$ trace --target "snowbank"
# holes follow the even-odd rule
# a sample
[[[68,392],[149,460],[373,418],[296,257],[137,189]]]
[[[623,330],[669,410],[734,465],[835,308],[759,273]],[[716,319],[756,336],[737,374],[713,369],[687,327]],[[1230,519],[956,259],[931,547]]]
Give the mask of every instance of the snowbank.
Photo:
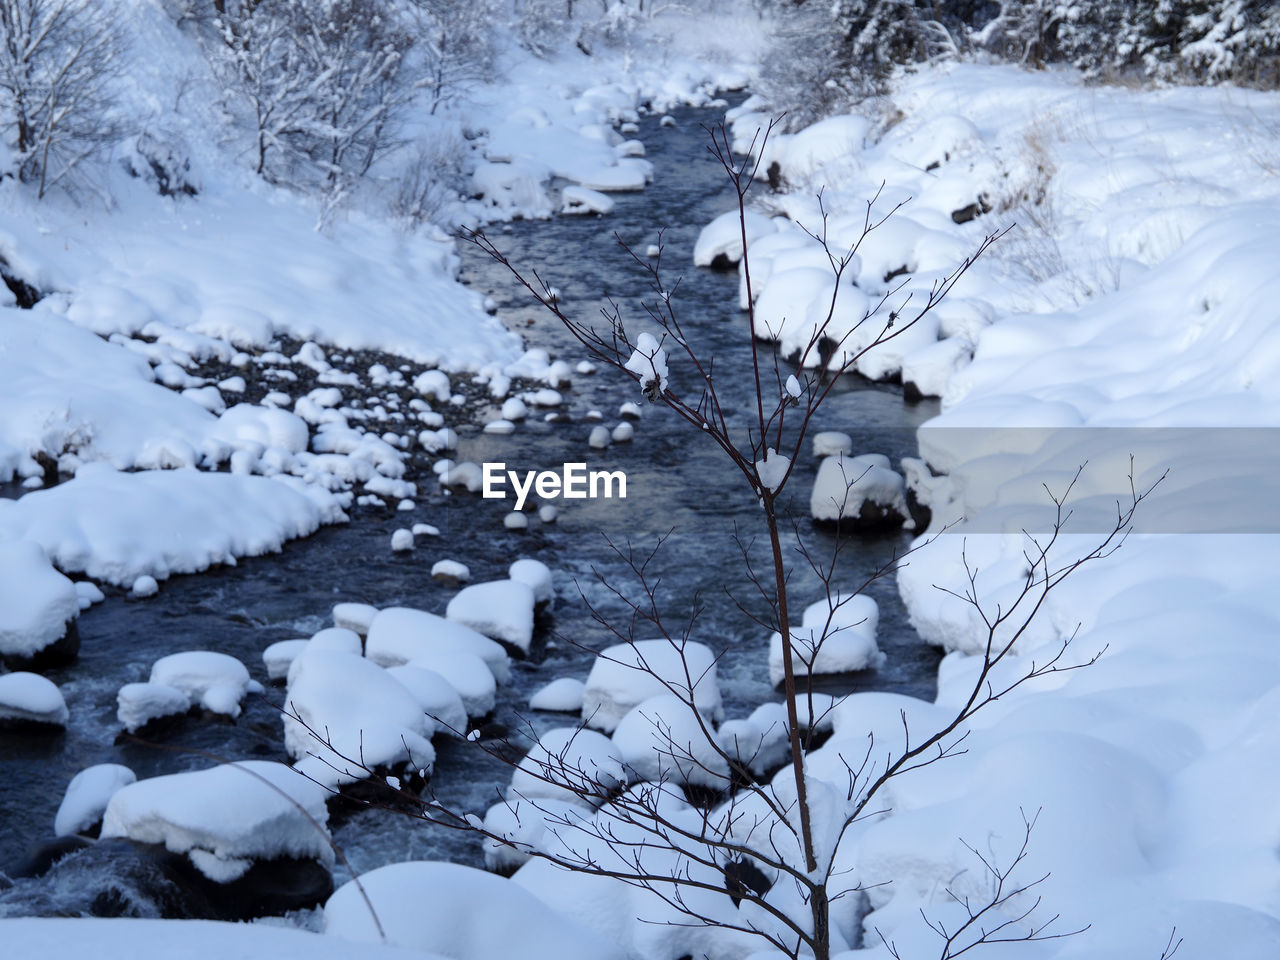
[[[143,574],[163,580],[173,574],[197,572],[219,563],[234,564],[237,558],[279,551],[285,541],[312,533],[322,525],[347,519],[334,497],[323,490],[280,478],[205,473],[190,469],[124,473],[99,464],[87,464],[73,478],[50,489],[34,491],[15,501],[0,499],[0,538],[37,541],[60,569],[118,585],[127,585]]]

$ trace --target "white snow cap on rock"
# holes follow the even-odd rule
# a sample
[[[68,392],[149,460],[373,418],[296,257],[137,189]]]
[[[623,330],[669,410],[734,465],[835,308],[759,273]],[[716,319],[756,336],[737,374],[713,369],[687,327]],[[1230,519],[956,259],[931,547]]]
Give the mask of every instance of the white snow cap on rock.
[[[468,714],[459,693],[447,679],[437,672],[421,666],[403,664],[386,668],[388,673],[401,683],[418,701],[426,715],[432,719],[439,730],[457,736],[464,735],[468,724]]]
[[[371,623],[378,612],[377,608],[369,604],[352,602],[343,602],[335,605],[332,612],[334,626],[350,630],[361,636],[367,635]]]
[[[162,844],[173,853],[187,853],[197,867],[214,881],[225,882],[244,874],[253,861],[284,857],[315,859],[327,864],[334,859],[327,832],[315,825],[327,823],[326,790],[283,764],[269,761],[242,761],[197,771],[160,776],[124,786],[112,795],[104,814],[101,837],[127,837],[140,843]]]
[[[263,652],[262,657],[269,679],[273,681],[282,680],[286,677],[293,660],[302,653],[310,641],[303,638],[278,641],[268,646]]]
[[[105,763],[92,766],[82,770],[74,776],[68,785],[56,815],[54,827],[55,835],[60,837],[81,833],[100,821],[111,798],[119,789],[136,781],[136,774],[129,768],[119,764]]]
[[[858,516],[865,503],[870,502],[906,518],[908,514],[905,496],[905,479],[890,467],[888,458],[878,454],[865,454],[856,457],[828,456],[820,464],[810,497],[810,510],[814,519],[834,521]]]
[[[813,449],[813,455],[817,458],[821,458],[836,455],[849,455],[852,451],[852,438],[846,433],[838,431],[822,431],[814,434],[812,439]]]
[[[435,728],[412,693],[377,664],[360,656],[340,652],[307,650],[290,667],[283,719],[286,751],[309,776],[330,787],[365,778],[369,774],[357,765],[361,760],[371,768],[391,766],[407,761],[416,769],[431,768],[436,755],[429,741]],[[328,739],[328,746],[316,737]]]
[[[624,716],[613,732],[613,743],[624,761],[630,779],[658,782],[690,783],[723,790],[728,786],[728,765],[714,741],[708,739],[703,727],[683,699],[665,692],[641,702]]]
[[[694,250],[693,259],[696,266],[709,266],[719,257],[730,264],[739,263],[743,254],[742,233],[739,211],[733,210],[720,215],[700,231]],[[748,249],[755,240],[774,232],[777,228],[772,219],[752,211],[744,213]]]
[[[806,606],[800,627],[792,627],[793,667],[797,676],[853,671],[882,666],[885,658],[878,648],[876,638],[879,615],[877,602],[868,595],[837,595],[830,600],[824,599]],[[774,631],[770,641],[769,656],[770,681],[776,686],[784,679],[782,634]]]
[[[551,570],[547,565],[535,559],[523,558],[515,561],[511,564],[508,571],[510,579],[527,584],[534,590],[535,603],[540,604],[550,601],[554,595]]]
[[[452,960],[510,960],[514,952],[523,960],[560,960],[589,957],[593,960],[625,960],[627,954],[615,944],[573,923],[512,881],[475,868],[440,861],[414,861],[387,865],[360,876],[360,887],[350,881],[338,889],[324,905],[324,932],[349,941],[375,944],[384,941],[365,901],[365,895],[372,902],[387,943],[437,953]]]
[[[625,368],[638,376],[642,391],[648,399],[654,400],[666,390],[668,381],[667,353],[654,336],[646,332],[638,335],[632,355],[625,364]]]
[[[688,693],[689,677],[694,680],[693,697],[700,713],[716,723],[722,718],[723,710],[714,656],[709,646],[693,641],[670,640],[664,638],[618,644],[608,647],[597,656],[585,684],[582,709],[583,721],[591,727],[610,733],[631,709],[650,697],[669,692],[668,683]]]
[[[487,636],[508,643],[527,654],[532,640],[535,594],[534,588],[525,582],[509,579],[472,584],[464,588],[447,604],[446,615],[449,619],[467,626]]]
[[[185,692],[161,683],[129,683],[121,687],[117,694],[117,718],[127,732],[133,733],[151,721],[162,717],[186,714],[191,709],[191,700]]]
[[[585,685],[583,681],[573,677],[560,677],[539,688],[529,699],[529,705],[531,709],[544,711],[577,713],[581,710]]]
[[[0,721],[26,721],[64,727],[70,715],[61,692],[53,682],[38,674],[25,671],[0,675]]]
[[[234,718],[240,714],[239,702],[255,686],[245,666],[237,659],[229,655],[213,651],[186,651],[165,656],[154,663],[150,675],[150,683],[166,686],[182,691],[189,700],[188,706],[199,705],[212,712],[226,714]]]
[[[0,656],[30,657],[63,637],[69,624],[80,613],[80,603],[76,588],[69,579],[54,569],[40,545],[30,540],[0,541]]]
[[[477,655],[465,651],[437,648],[428,650],[410,662],[408,666],[424,669],[440,675],[458,694],[466,714],[470,717],[481,717],[491,713],[496,702],[496,680],[488,665]]]
[[[590,800],[603,801],[606,795],[627,780],[623,767],[623,758],[609,738],[598,732],[578,727],[559,727],[542,734],[513,772],[508,793],[511,798],[533,799],[542,798],[572,801],[581,794]]]
[[[432,578],[451,579],[464,582],[470,579],[470,571],[468,566],[458,561],[450,559],[444,559],[434,563],[431,569]]]
[[[314,634],[308,642],[308,648],[312,650],[332,650],[359,655],[363,653],[362,642],[359,634],[343,627],[327,627]]]
[[[509,657],[500,644],[465,625],[429,612],[405,607],[391,607],[379,612],[371,624],[366,644],[366,656],[379,665],[388,667],[406,663],[436,651],[468,653],[479,657],[487,666],[497,682],[509,682]]]

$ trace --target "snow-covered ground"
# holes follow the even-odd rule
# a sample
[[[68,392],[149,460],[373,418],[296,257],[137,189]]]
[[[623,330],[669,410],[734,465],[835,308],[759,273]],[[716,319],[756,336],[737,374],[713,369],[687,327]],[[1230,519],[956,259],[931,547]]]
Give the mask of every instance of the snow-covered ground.
[[[944,404],[905,472],[934,519],[898,582],[920,636],[946,648],[936,705],[885,694],[855,694],[834,710],[834,737],[811,758],[814,782],[838,778],[865,754],[867,730],[940,722],[966,700],[986,631],[974,609],[934,586],[964,589],[963,549],[987,603],[1011,597],[1026,573],[1021,525],[1043,521],[1042,480],[1061,490],[1064,458],[1089,458],[1079,515],[1052,553],[1062,563],[1099,541],[1098,507],[1125,493],[1131,451],[1140,490],[1171,470],[1144,509],[1167,519],[1161,536],[1142,532],[1056,589],[1004,668],[1011,677],[1072,641],[1066,662],[1099,661],[1022,687],[979,714],[963,755],[894,782],[885,812],[858,824],[840,850],[843,883],[868,887],[869,915],[837,910],[847,960],[888,958],[880,933],[905,956],[937,954],[938,940],[919,915],[954,924],[958,897],[986,897],[991,879],[966,843],[1006,867],[1035,819],[1021,881],[1049,875],[1033,892],[1075,937],[1002,947],[1017,960],[1158,956],[1176,926],[1182,960],[1280,956],[1280,816],[1275,812],[1280,609],[1273,581],[1280,542],[1264,523],[1273,471],[1256,450],[1280,417],[1274,257],[1280,246],[1280,100],[1237,90],[1084,87],[1073,75],[962,64],[919,70],[868,111],[771,138],[763,160],[787,183],[750,220],[757,331],[789,350],[806,341],[833,292],[826,256],[794,223],[819,226],[818,187],[837,246],[860,236],[868,199],[899,212],[864,240],[845,280],[835,324],[851,338],[828,362],[839,365],[913,293],[917,301],[990,233],[1017,222],[933,314],[856,364],[869,377],[901,376]],[[0,305],[0,480],[23,479],[23,495],[0,503],[0,553],[18,559],[40,549],[57,568],[148,593],[163,578],[265,552],[345,517],[356,495],[411,499],[402,457],[407,444],[447,453],[449,416],[467,377],[500,400],[516,376],[557,384],[550,357],[523,348],[455,278],[458,260],[442,232],[407,232],[375,213],[344,208],[317,231],[318,204],[257,182],[218,140],[216,112],[190,97],[164,120],[188,145],[200,196],[173,200],[112,168],[85,209],[58,194],[38,205],[16,180],[0,182],[0,252],[13,272],[48,294],[31,311]],[[700,25],[678,15],[655,21],[630,52],[507,57],[503,81],[477,91],[457,122],[485,133],[462,218],[541,217],[561,208],[607,210],[607,191],[643,189],[651,170],[621,130],[641,104],[707,103],[717,87],[748,79],[762,33],[747,17]],[[363,628],[277,651],[271,672],[287,676],[296,714],[284,724],[291,753],[324,782],[361,777],[319,746],[368,755],[370,765],[430,767],[432,734],[486,712],[507,668],[505,652],[473,630],[526,649],[546,579],[471,586],[451,615],[471,628],[428,650],[417,632],[431,614],[365,610],[338,625]],[[422,864],[370,877],[395,943],[464,960],[505,958],[518,935],[536,956],[564,951],[566,942],[646,960],[743,955],[744,942],[640,922],[668,918],[650,898],[531,865],[512,883]],[[284,851],[329,857],[311,820],[325,820],[318,793],[295,808],[277,793],[241,816],[204,792],[234,769],[110,786],[79,806],[107,810],[107,833],[158,839],[224,872]],[[258,927],[128,921],[0,920],[0,940],[22,954],[62,946],[114,956],[405,955],[376,941],[359,888],[345,886],[332,898],[326,936]],[[597,756],[649,770],[653,717],[703,730],[621,658],[542,700],[620,734]],[[170,101],[199,75],[199,56],[154,3],[138,4],[135,107]],[[69,583],[35,561],[20,585],[5,584],[4,643],[22,651],[42,645],[76,612]],[[1161,430],[1258,427],[1213,463]],[[66,717],[60,699],[25,673],[10,683],[9,712]],[[849,620],[849,663],[876,660],[874,609]],[[740,256],[732,217],[709,226],[697,262]],[[722,717],[710,650],[699,666],[707,724]],[[748,144],[769,107],[754,101],[733,113],[737,143]],[[764,713],[718,731],[763,741],[778,721]],[[443,918],[471,918],[452,939],[424,920],[420,900]],[[240,404],[246,380],[275,380],[271,402]],[[378,391],[409,384],[419,405],[402,412]],[[401,370],[359,359],[371,351],[404,359]],[[672,817],[696,830],[697,813],[673,800]],[[515,930],[479,922],[505,905]],[[534,824],[521,842],[563,843]],[[502,406],[510,430],[528,410]],[[65,479],[42,491],[52,463]]]
[[[917,491],[934,509],[932,526],[897,578],[921,637],[950,651],[940,669],[938,706],[958,710],[972,690],[988,632],[976,608],[946,591],[965,592],[967,558],[988,617],[1015,598],[1027,572],[1025,528],[1044,538],[1052,516],[1044,485],[1061,494],[1079,465],[1089,461],[1068,505],[1078,508],[1050,555],[1057,566],[1096,547],[1129,494],[1130,453],[1138,491],[1169,474],[1136,515],[1136,533],[1113,555],[1078,570],[1053,594],[998,676],[1008,680],[1051,657],[1074,635],[1063,664],[1098,663],[1022,686],[978,715],[964,756],[921,770],[893,785],[889,813],[859,828],[842,867],[871,890],[865,949],[849,956],[890,957],[880,932],[905,956],[936,954],[942,941],[922,922],[920,912],[953,928],[964,916],[956,899],[989,896],[992,877],[964,843],[1005,868],[1023,838],[1023,817],[1036,817],[1022,881],[1048,876],[1033,892],[1060,933],[1090,925],[1076,937],[1003,947],[1004,957],[1158,957],[1176,926],[1180,957],[1266,957],[1280,951],[1280,823],[1268,798],[1275,790],[1280,609],[1273,581],[1280,545],[1272,522],[1274,478],[1264,454],[1280,416],[1274,257],[1280,246],[1280,185],[1274,162],[1280,99],[1230,88],[1145,90],[1084,86],[1071,74],[960,64],[904,76],[875,114],[772,139],[765,162],[778,162],[793,192],[768,204],[813,227],[821,218],[812,194],[819,184],[837,244],[858,238],[867,202],[885,182],[879,208],[909,203],[860,247],[848,330],[877,295],[899,287],[882,311],[924,290],[993,231],[1018,223],[962,280],[934,318],[857,365],[871,377],[895,372],[942,399],[943,413],[920,430],[923,463],[907,464]],[[771,333],[788,349],[824,313],[831,285],[814,271],[818,246],[788,225],[754,242],[758,329],[780,303]],[[866,729],[837,727],[837,736],[812,759],[820,769],[840,769],[834,755],[863,756]],[[737,122],[740,142],[756,128],[750,111]]]

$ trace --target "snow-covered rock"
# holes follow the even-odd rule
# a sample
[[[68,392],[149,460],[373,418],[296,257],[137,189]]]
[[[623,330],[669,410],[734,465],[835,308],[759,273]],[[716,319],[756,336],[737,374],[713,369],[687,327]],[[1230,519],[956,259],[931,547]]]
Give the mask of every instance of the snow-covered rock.
[[[464,583],[470,579],[470,571],[466,564],[450,559],[444,559],[434,563],[431,569],[431,578],[460,583]]]
[[[173,853],[186,853],[199,870],[217,883],[237,879],[257,860],[289,857],[331,863],[334,857],[325,828],[327,791],[283,764],[267,761],[242,761],[201,770],[151,778],[123,786],[110,797],[103,818],[101,837],[127,837],[140,843],[161,844]]]
[[[392,552],[408,552],[414,550],[414,537],[410,529],[405,528],[401,528],[394,531],[390,540],[390,544]]]
[[[61,837],[86,832],[100,822],[111,798],[119,789],[136,781],[136,774],[129,768],[119,764],[105,763],[92,766],[82,770],[74,776],[68,785],[56,815],[54,826],[55,835]]]
[[[61,691],[53,682],[38,674],[21,671],[0,675],[0,726],[29,723],[64,728],[69,717],[69,712]]]
[[[283,719],[286,750],[311,777],[328,786],[336,786],[369,776],[359,762],[371,768],[393,767],[407,761],[414,769],[430,769],[436,755],[428,739],[435,730],[416,697],[384,669],[361,656],[331,651],[304,651],[290,667]]]
[[[159,592],[159,588],[156,578],[150,575],[144,574],[135,578],[131,586],[130,593],[134,598],[143,599],[155,596]]]
[[[616,202],[604,193],[581,186],[572,185],[564,188],[562,192],[562,207],[561,212],[565,214],[586,214],[591,213],[606,215],[612,212]]]
[[[527,529],[529,525],[528,517],[522,511],[514,510],[503,516],[503,527],[508,530],[513,531],[522,531]]]
[[[513,562],[509,568],[508,573],[511,580],[524,583],[533,588],[535,604],[540,605],[549,603],[554,597],[554,592],[551,569],[542,562],[534,559],[523,558]]]
[[[709,647],[698,642],[662,639],[653,639],[613,645],[598,654],[586,681],[583,694],[582,717],[588,726],[607,732],[612,732],[624,716],[640,703],[652,697],[669,693],[672,687],[688,697],[692,685],[692,696],[700,713],[715,723],[721,719],[723,711],[714,655]]]
[[[536,800],[523,800],[517,797],[500,801],[489,808],[484,819],[484,830],[493,836],[486,836],[483,842],[486,869],[507,875],[529,860],[531,851],[543,848],[546,835],[559,829],[566,823],[589,822],[592,812],[591,807],[580,803],[543,797]],[[508,842],[503,842],[493,837],[503,837]]]
[[[446,609],[447,618],[465,625],[487,636],[511,645],[524,653],[528,652],[532,639],[536,591],[528,583],[509,579],[473,584],[463,588],[449,603]]]
[[[457,692],[468,717],[483,717],[492,712],[496,701],[496,681],[493,673],[486,662],[473,653],[458,649],[433,648],[425,651],[409,662],[409,666],[431,671],[441,676]]]
[[[360,888],[352,881],[339,888],[324,906],[324,930],[333,937],[365,944],[388,943],[436,953],[454,960],[502,960],[511,956],[514,948],[524,960],[563,960],[567,957],[589,957],[593,960],[625,960],[626,954],[617,945],[572,923],[523,888],[506,879],[469,867],[440,861],[417,861],[392,864],[360,875]],[[375,924],[364,897],[373,903],[379,923]]]
[[[309,640],[302,638],[279,641],[271,644],[263,651],[262,658],[268,675],[268,679],[272,681],[283,681],[286,677],[293,660],[297,658],[308,645]]]
[[[507,683],[510,675],[509,657],[500,644],[464,624],[424,611],[403,607],[391,607],[379,612],[371,624],[366,644],[366,657],[382,666],[394,666],[415,660],[435,652],[464,653],[479,657],[485,664],[497,682]]]
[[[673,694],[665,693],[644,700],[625,715],[613,732],[613,743],[625,764],[628,779],[698,785],[721,791],[728,787],[728,764],[718,748],[711,724],[697,715],[683,700]]]
[[[838,431],[821,431],[813,435],[812,441],[814,458],[820,458],[834,456],[847,456],[852,454],[852,438],[846,433]]]
[[[695,265],[716,268],[728,268],[740,262],[743,252],[742,233],[743,229],[738,210],[734,210],[720,215],[701,230],[695,245],[693,257]],[[754,241],[775,231],[776,227],[772,219],[752,211],[745,211],[745,226],[748,249]]]
[[[830,601],[823,599],[806,607],[800,625],[791,629],[794,672],[796,676],[855,671],[883,666],[884,656],[878,649],[876,635],[879,617],[878,606],[873,598],[862,594],[846,596],[836,594]],[[776,686],[784,677],[782,635],[776,631],[771,637],[769,651],[770,681]]]
[[[247,670],[239,660],[226,654],[213,651],[186,651],[165,656],[153,664],[149,679],[150,684],[170,687],[181,691],[188,699],[188,706],[198,705],[211,712],[225,714],[234,718],[240,715],[240,701],[254,686]]]
[[[376,607],[365,603],[346,602],[335,605],[332,612],[334,626],[350,630],[361,636],[366,636],[372,622],[378,611]]]
[[[388,673],[404,686],[417,700],[428,717],[432,719],[437,729],[455,736],[463,736],[467,730],[468,716],[465,706],[458,692],[449,681],[438,673],[420,666],[403,664],[386,668]]]
[[[53,568],[40,545],[29,540],[0,541],[0,660],[29,660],[62,640],[81,610],[76,585]]]
[[[129,683],[122,686],[117,693],[117,718],[126,732],[134,733],[152,721],[160,718],[185,714],[191,709],[191,701],[186,692],[164,684],[146,682],[142,683]]]
[[[629,422],[624,421],[616,425],[610,433],[611,440],[615,443],[626,443],[633,439],[635,430],[633,425]]]
[[[901,523],[909,517],[905,494],[905,479],[890,468],[888,458],[877,454],[866,454],[855,457],[837,455],[826,457],[821,463],[810,495],[810,512],[813,519],[831,522],[849,522],[856,528],[872,529]]]
[[[537,690],[529,699],[529,708],[536,710],[559,712],[579,713],[582,707],[585,685],[583,681],[570,677],[562,677],[550,682]]]
[[[533,799],[543,798],[596,803],[602,802],[614,789],[628,780],[623,768],[623,757],[609,738],[595,731],[579,727],[561,727],[544,732],[513,771],[508,794],[510,798]]]
[[[592,449],[604,449],[608,447],[611,441],[611,435],[609,429],[603,426],[594,426],[590,432],[588,440],[588,446]]]
[[[360,635],[349,629],[335,626],[323,629],[314,634],[308,642],[308,648],[312,650],[331,650],[359,655],[363,652],[361,639]]]

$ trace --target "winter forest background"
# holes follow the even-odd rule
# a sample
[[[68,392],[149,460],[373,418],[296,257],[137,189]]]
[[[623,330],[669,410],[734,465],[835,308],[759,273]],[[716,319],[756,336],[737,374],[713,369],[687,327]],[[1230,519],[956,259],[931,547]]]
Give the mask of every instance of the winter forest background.
[[[1250,0],[927,2],[923,0],[0,0],[0,943],[15,956],[354,957],[907,960],[991,955],[1022,960],[1273,960],[1280,955],[1280,614],[1274,429],[1280,424],[1280,7]],[[493,462],[520,474],[573,462],[628,475],[628,498],[571,501],[540,485],[520,505],[482,495]]]

